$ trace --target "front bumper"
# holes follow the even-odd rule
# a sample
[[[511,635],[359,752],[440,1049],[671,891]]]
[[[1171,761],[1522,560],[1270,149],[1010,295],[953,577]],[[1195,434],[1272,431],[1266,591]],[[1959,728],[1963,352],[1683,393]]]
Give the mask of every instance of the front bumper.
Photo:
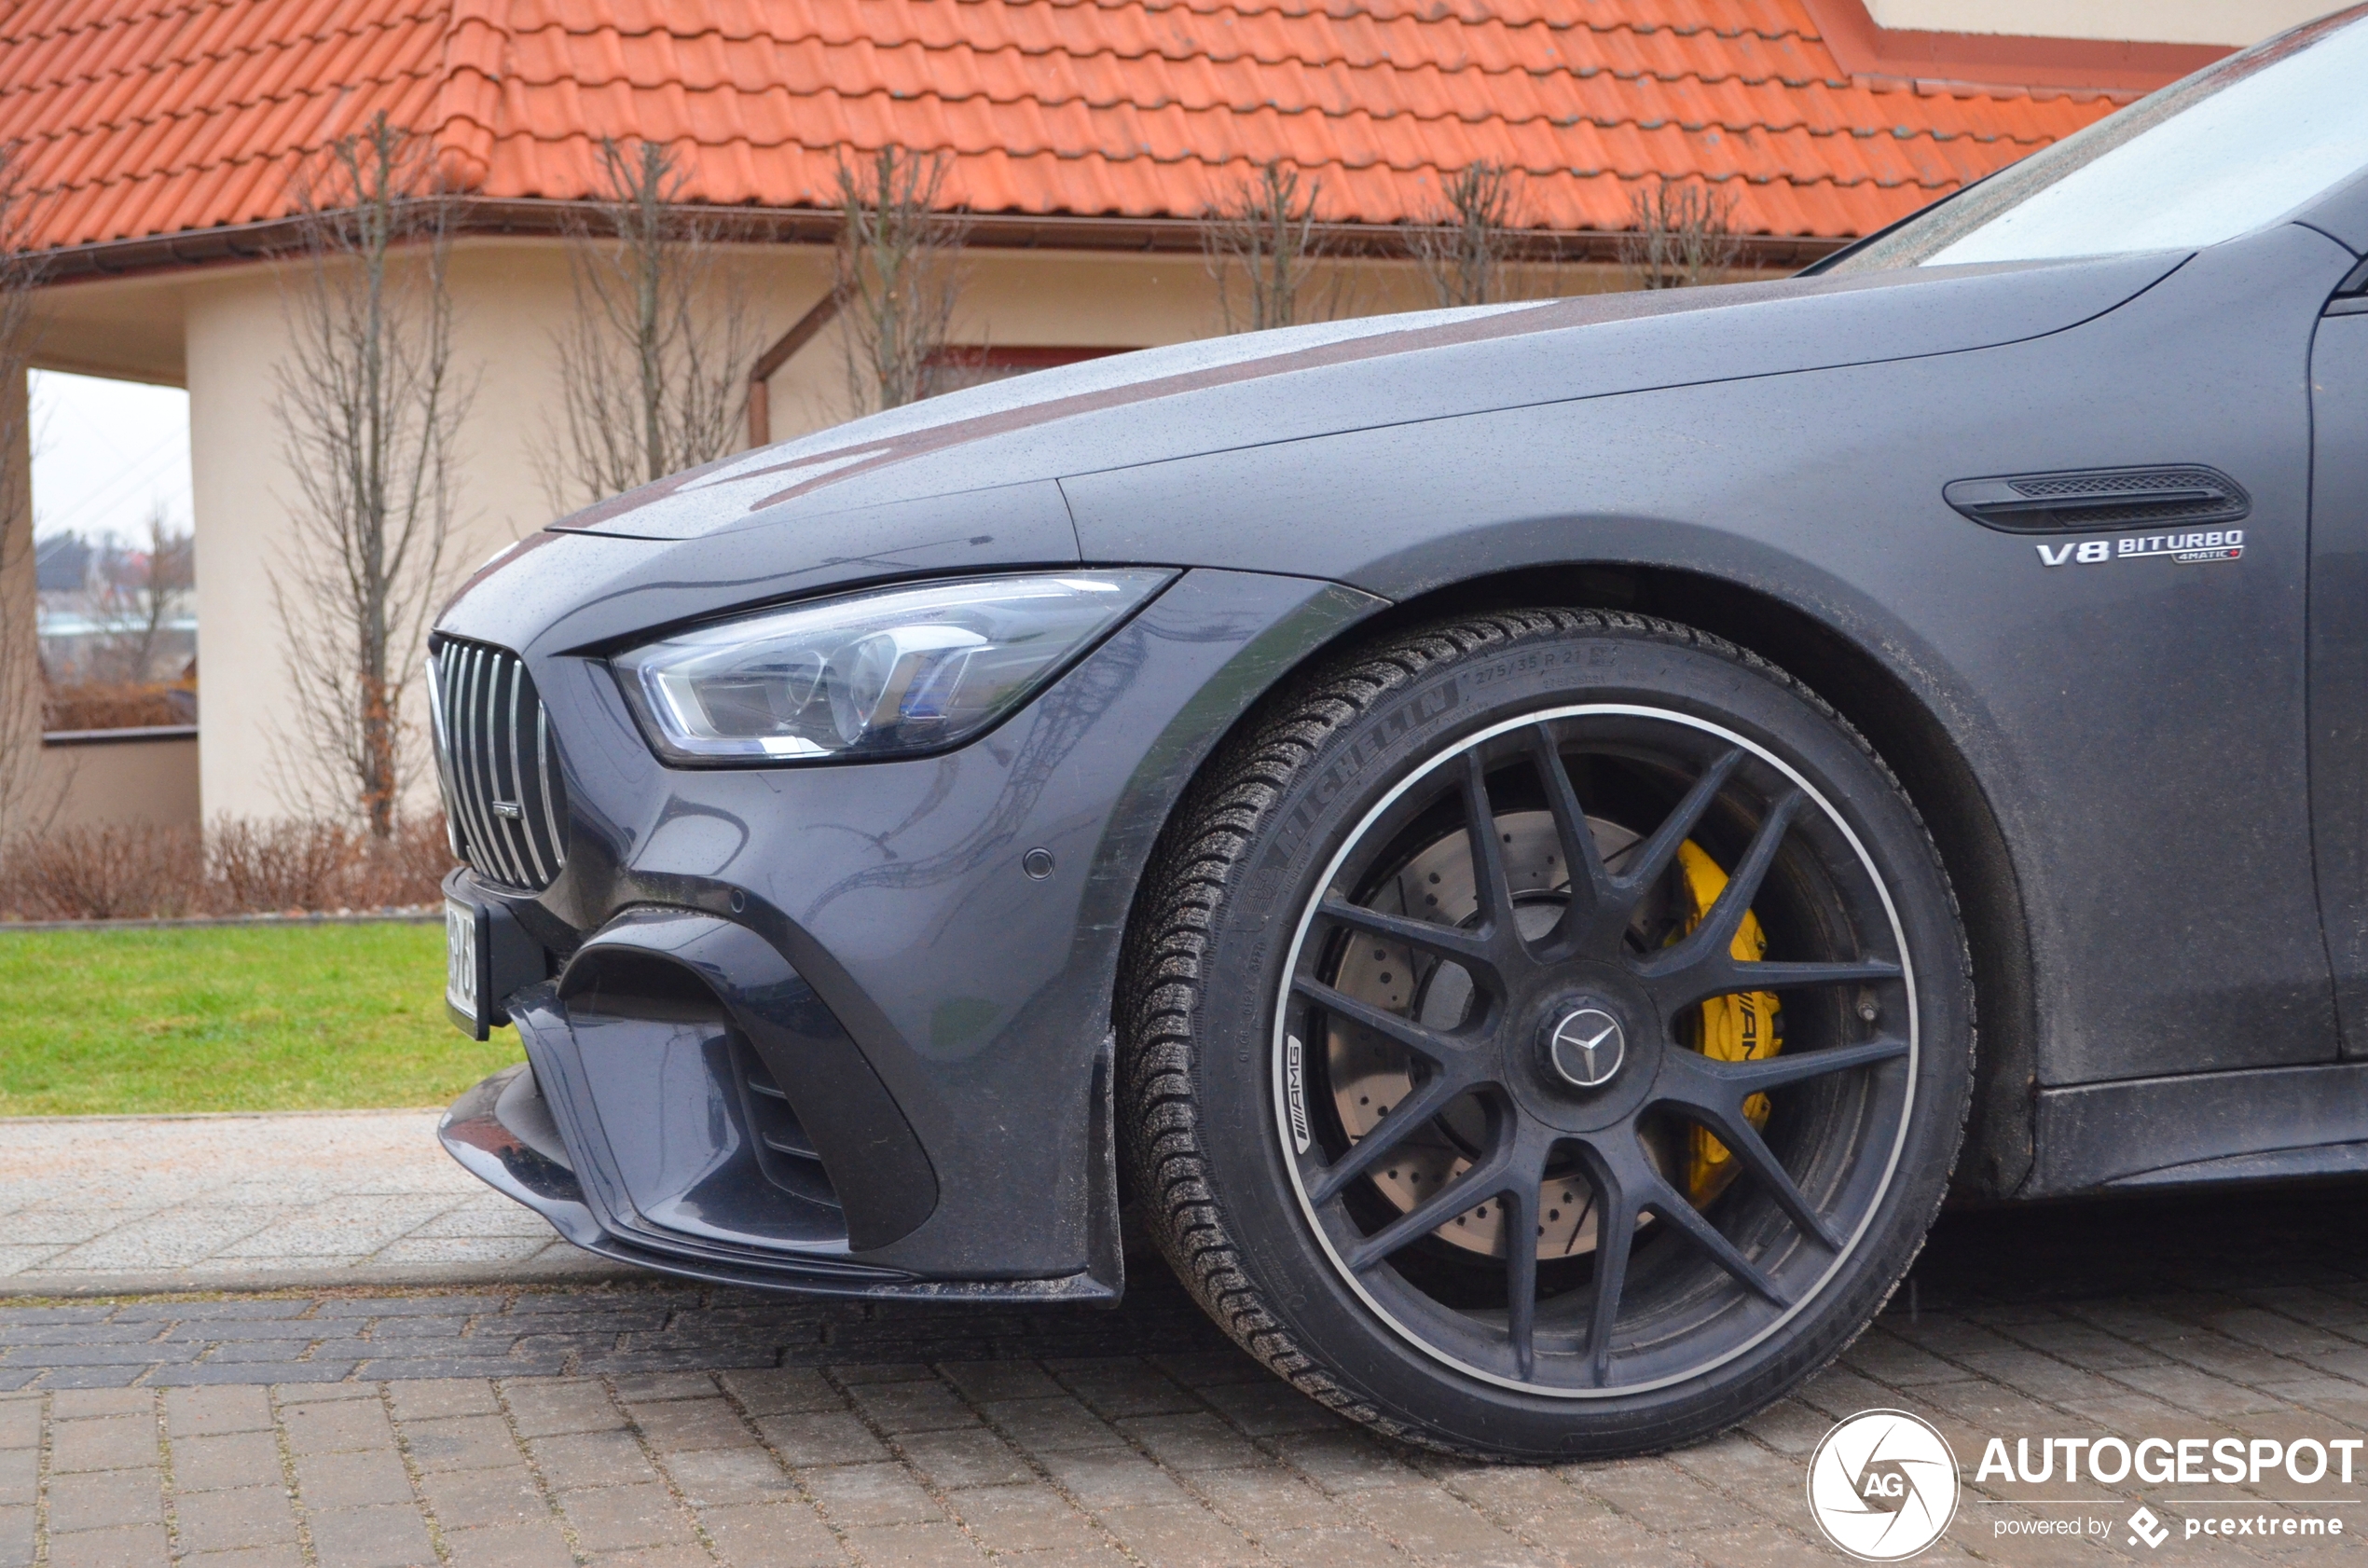
[[[453,1148],[464,1162],[590,1249],[688,1274],[845,1294],[1108,1300],[1120,1288],[1109,1103],[1111,1007],[1132,898],[1163,826],[1203,757],[1273,681],[1380,602],[1319,582],[1218,571],[1191,571],[1005,724],[965,748],[936,757],[803,768],[669,769],[650,753],[599,657],[556,628],[522,636],[515,611],[555,585],[514,590],[507,567],[479,583],[447,613],[441,635],[515,647],[543,698],[566,790],[567,862],[548,887],[530,893],[463,877],[458,892],[501,902],[535,951],[489,993],[519,1028],[568,1177],[528,1179],[487,1151],[503,1120],[480,1107],[451,1124],[485,1123]],[[835,1230],[798,1201],[812,1194],[775,1144],[814,1162],[844,1217]],[[763,1122],[783,1100],[803,1136],[768,1137]],[[574,558],[563,544],[523,557],[520,571]]]

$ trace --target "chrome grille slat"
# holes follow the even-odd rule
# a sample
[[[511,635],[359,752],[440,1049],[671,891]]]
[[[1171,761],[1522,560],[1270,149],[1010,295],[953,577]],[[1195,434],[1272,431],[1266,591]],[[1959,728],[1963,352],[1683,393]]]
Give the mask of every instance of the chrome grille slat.
[[[491,852],[485,847],[486,832],[475,785],[475,770],[469,760],[470,715],[473,709],[472,689],[476,665],[475,649],[454,647],[453,715],[453,765],[455,791],[462,805],[464,834],[470,846],[472,863],[487,869],[478,860]]]
[[[519,750],[520,708],[524,673],[522,665],[514,667],[506,728],[511,765],[512,788],[522,812],[515,826],[527,856],[531,861],[537,883],[547,886],[551,877],[527,821],[524,777]]]
[[[538,783],[541,791],[543,814],[539,820],[543,829],[549,837],[554,875],[563,856],[557,835],[561,818],[554,805],[551,778],[552,773],[549,751],[549,733],[547,713],[538,700],[535,709]]]
[[[504,649],[444,638],[433,652],[435,755],[447,812],[461,852],[479,875],[493,883],[537,891],[554,882],[565,865],[565,794],[548,718],[522,660]],[[497,805],[515,807],[516,816],[496,809]]]
[[[483,691],[488,664],[483,649],[471,649],[464,685],[466,699],[461,756],[472,797],[474,817],[486,858],[491,863],[481,868],[503,882],[511,881],[509,868],[503,863],[498,838],[492,828],[489,784],[485,764],[486,751],[480,723],[486,708]]]
[[[503,769],[504,751],[501,731],[505,704],[502,694],[505,673],[514,696],[517,687],[518,665],[499,660],[489,660],[488,715],[491,723],[490,745],[486,748],[486,766],[490,784],[492,803],[515,803],[517,782],[515,774],[505,779]],[[494,824],[496,840],[514,880],[523,885],[527,878],[526,863],[516,846],[517,830],[511,818],[496,811]]]
[[[502,710],[501,691],[506,660],[489,654],[486,667],[482,736],[486,742],[480,750],[487,791],[487,806],[495,847],[507,874],[504,879],[520,886],[528,885],[525,868],[515,849],[508,820],[494,811],[494,804],[507,798],[502,776],[503,748],[498,735]]]

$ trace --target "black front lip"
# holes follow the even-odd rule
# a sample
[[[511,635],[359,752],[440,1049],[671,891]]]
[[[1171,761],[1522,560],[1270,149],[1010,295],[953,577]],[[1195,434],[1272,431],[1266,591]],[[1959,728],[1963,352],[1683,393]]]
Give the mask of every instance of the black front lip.
[[[1057,1301],[1115,1306],[1123,1282],[1105,1282],[1087,1272],[1050,1279],[998,1281],[929,1281],[898,1271],[819,1259],[763,1256],[684,1242],[680,1246],[622,1237],[601,1225],[574,1171],[536,1145],[549,1147],[556,1129],[526,1063],[492,1075],[462,1093],[439,1121],[438,1139],[458,1162],[497,1190],[542,1216],[571,1244],[601,1257],[680,1277],[810,1296],[968,1301],[984,1304]]]

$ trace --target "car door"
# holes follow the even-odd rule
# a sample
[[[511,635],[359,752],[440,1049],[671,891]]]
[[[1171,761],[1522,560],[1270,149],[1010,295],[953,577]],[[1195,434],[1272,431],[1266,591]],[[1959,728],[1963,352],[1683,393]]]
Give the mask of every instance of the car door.
[[[2368,1058],[2368,262],[2349,275],[2325,308],[2313,340],[2311,369],[2313,409],[2310,623],[2314,852],[2346,1058]]]

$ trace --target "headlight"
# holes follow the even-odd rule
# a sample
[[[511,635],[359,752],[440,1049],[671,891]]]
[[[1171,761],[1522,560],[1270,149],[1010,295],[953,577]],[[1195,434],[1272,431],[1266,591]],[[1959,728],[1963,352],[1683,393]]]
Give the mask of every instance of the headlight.
[[[658,750],[675,761],[798,761],[902,754],[953,746],[980,734],[1012,711],[1175,576],[1167,570],[1067,572],[934,583],[806,603],[694,629],[636,649],[613,660],[626,692]]]

